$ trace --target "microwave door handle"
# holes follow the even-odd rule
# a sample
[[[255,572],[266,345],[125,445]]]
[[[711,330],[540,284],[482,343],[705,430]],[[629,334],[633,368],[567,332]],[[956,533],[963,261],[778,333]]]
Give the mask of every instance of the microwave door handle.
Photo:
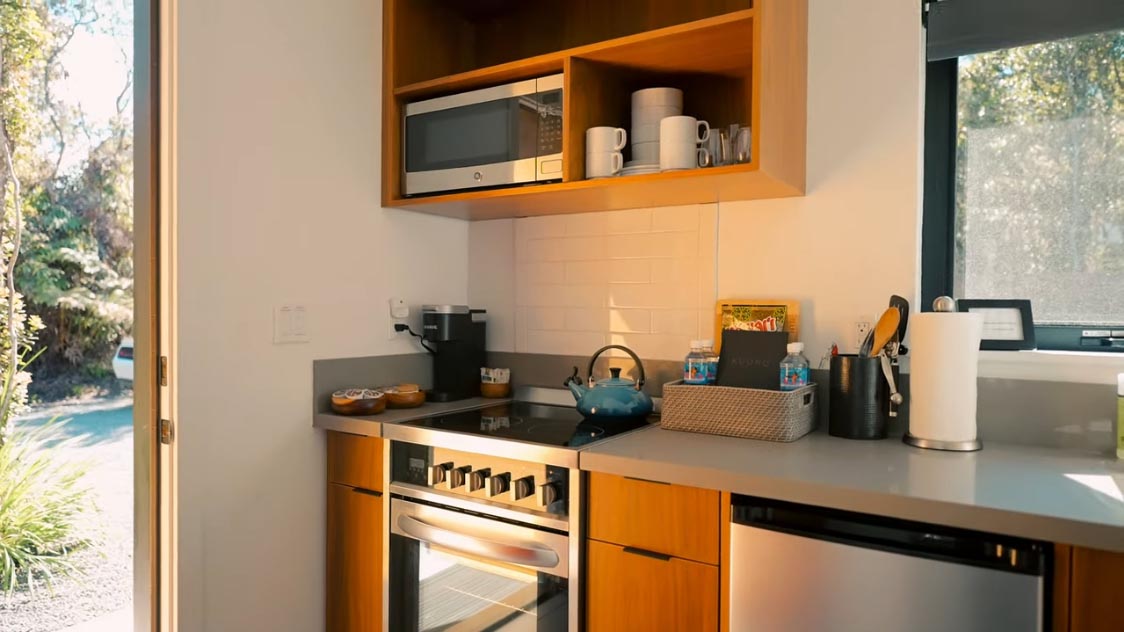
[[[493,560],[527,566],[546,568],[552,568],[558,565],[560,559],[557,553],[550,549],[506,544],[435,526],[421,521],[407,515],[398,515],[398,526],[403,533],[417,540],[455,551]]]

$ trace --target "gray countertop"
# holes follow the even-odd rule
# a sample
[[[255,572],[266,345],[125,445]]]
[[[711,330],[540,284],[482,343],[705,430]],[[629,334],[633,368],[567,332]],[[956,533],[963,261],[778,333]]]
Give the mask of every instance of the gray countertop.
[[[1124,464],[1106,457],[1051,449],[987,443],[979,453],[953,453],[913,448],[893,439],[878,441],[852,441],[817,432],[788,444],[680,432],[654,427],[604,441],[580,452],[580,469],[945,525],[1124,552]]]
[[[392,424],[410,421],[433,415],[485,407],[510,402],[510,399],[500,399],[476,397],[467,399],[443,403],[428,402],[419,407],[406,409],[388,409],[376,415],[366,416],[351,416],[341,415],[330,412],[319,412],[314,415],[313,426],[321,429],[375,437],[382,437],[382,424]]]

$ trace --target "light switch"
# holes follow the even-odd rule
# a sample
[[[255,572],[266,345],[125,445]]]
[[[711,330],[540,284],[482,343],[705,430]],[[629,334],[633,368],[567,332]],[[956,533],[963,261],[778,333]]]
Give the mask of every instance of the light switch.
[[[309,342],[307,323],[307,309],[304,305],[294,304],[275,306],[273,317],[273,344],[284,344],[305,343]]]

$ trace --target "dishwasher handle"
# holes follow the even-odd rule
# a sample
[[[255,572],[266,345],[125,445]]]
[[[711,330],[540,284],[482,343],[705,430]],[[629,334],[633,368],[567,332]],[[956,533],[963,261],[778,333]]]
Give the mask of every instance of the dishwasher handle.
[[[1051,549],[1041,543],[1029,540],[867,514],[824,508],[734,494],[732,498],[732,523],[850,545],[1031,575],[1044,575],[1047,552]]]

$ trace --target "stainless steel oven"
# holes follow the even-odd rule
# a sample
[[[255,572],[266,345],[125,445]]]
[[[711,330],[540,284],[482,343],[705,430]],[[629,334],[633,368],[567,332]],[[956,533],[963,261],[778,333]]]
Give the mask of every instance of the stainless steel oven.
[[[501,630],[506,631],[566,631],[569,626],[569,538],[563,534],[400,498],[391,498],[390,545],[389,629],[399,631]]]
[[[583,418],[572,406],[560,407],[515,400],[382,426],[383,437],[390,440],[388,466],[390,508],[389,553],[386,557],[387,629],[402,632],[448,630],[560,631],[577,632],[580,628],[583,479],[577,463],[581,447],[648,425],[643,419],[604,425]]]
[[[560,74],[407,104],[405,111],[403,139],[404,191],[408,195],[559,180],[562,176],[562,146],[563,76]]]

